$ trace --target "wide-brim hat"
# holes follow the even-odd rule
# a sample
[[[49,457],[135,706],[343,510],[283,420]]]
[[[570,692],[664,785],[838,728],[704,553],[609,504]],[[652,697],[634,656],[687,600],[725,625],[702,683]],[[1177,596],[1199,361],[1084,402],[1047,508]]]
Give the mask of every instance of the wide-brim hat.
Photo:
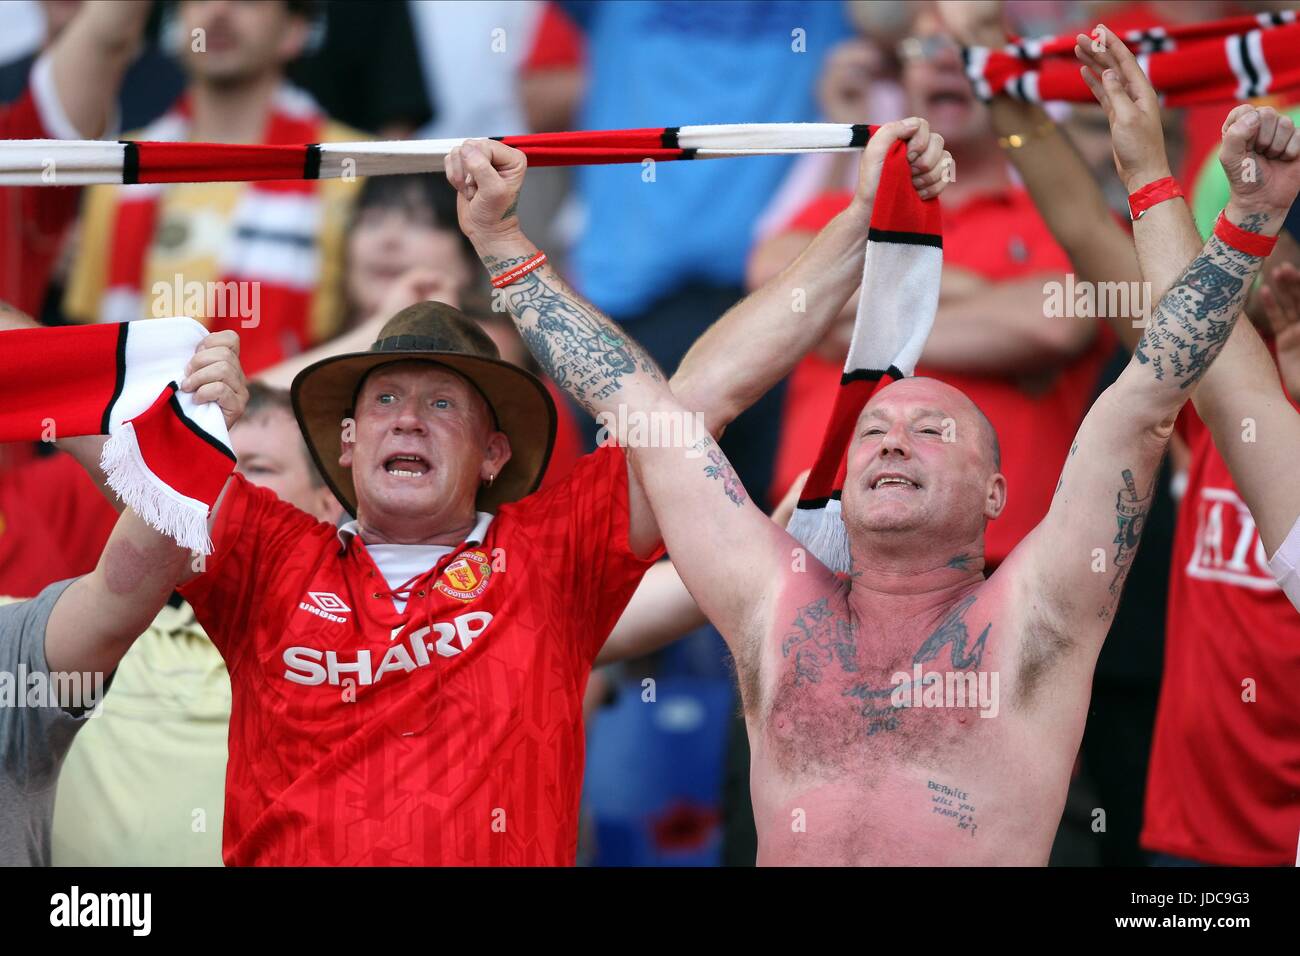
[[[523,498],[537,488],[552,451],[556,428],[556,409],[548,390],[535,375],[500,358],[496,345],[478,324],[453,307],[439,302],[420,302],[401,311],[386,323],[369,351],[344,354],[321,360],[300,371],[290,387],[293,409],[309,451],[329,488],[352,516],[356,516],[356,493],[350,469],[339,465],[344,420],[354,415],[354,402],[365,376],[380,366],[405,361],[432,362],[458,373],[478,389],[494,413],[498,429],[508,437],[512,455],[500,474],[478,493],[476,508],[491,512],[502,504]]]

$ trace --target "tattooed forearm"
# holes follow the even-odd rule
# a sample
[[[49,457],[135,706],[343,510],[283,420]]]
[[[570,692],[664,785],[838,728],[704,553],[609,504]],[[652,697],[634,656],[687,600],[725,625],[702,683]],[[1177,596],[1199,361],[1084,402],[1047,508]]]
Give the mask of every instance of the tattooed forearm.
[[[1131,471],[1125,468],[1122,473],[1124,488],[1118,491],[1116,498],[1116,510],[1117,532],[1112,542],[1115,546],[1115,553],[1112,561],[1115,572],[1109,587],[1111,599],[1099,612],[1098,616],[1104,619],[1113,613],[1118,601],[1130,566],[1139,544],[1151,502],[1152,489],[1148,489],[1145,497],[1140,494]]]
[[[645,352],[618,327],[565,286],[555,274],[543,266],[502,290],[502,297],[523,338],[542,369],[561,387],[593,414],[622,389],[628,377],[643,373],[655,382],[664,382],[661,372]],[[505,259],[485,255],[483,260],[492,276],[500,275],[528,259],[523,256]]]
[[[704,466],[704,473],[708,478],[722,481],[723,490],[729,500],[737,506],[743,505],[747,499],[747,494],[738,476],[714,439],[710,435],[691,445],[691,457],[706,456],[708,464]]]
[[[1157,380],[1175,383],[1182,389],[1189,389],[1202,377],[1230,335],[1254,277],[1263,262],[1262,258],[1238,251],[1212,236],[1202,251],[1160,302],[1134,353],[1138,363],[1149,367]],[[1263,225],[1263,216],[1246,216],[1240,228],[1257,233]]]

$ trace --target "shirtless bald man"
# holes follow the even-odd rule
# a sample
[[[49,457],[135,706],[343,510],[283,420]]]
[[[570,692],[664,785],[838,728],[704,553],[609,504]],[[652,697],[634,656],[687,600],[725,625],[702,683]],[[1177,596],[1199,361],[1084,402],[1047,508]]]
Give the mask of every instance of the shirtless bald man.
[[[1157,470],[1180,409],[1230,333],[1261,260],[1213,237],[1160,302],[1133,361],[1094,405],[1080,428],[1048,515],[987,580],[982,573],[984,530],[1007,499],[991,429],[963,393],[933,380],[906,379],[879,390],[863,408],[849,453],[842,505],[854,565],[846,579],[803,555],[798,543],[750,502],[712,438],[688,449],[636,447],[630,456],[682,579],[728,643],[736,660],[752,753],[751,781],[761,864],[1046,864],[1086,717],[1093,668],[1140,536]],[[681,415],[684,411],[652,365],[601,373],[574,344],[576,330],[595,325],[610,337],[627,337],[543,265],[507,286],[504,300],[539,362],[596,414],[619,409]],[[525,173],[523,156],[499,143],[472,141],[448,159],[449,178],[460,192],[460,222],[495,277],[536,254],[511,212]],[[1226,218],[1240,228],[1275,236],[1300,185],[1300,161],[1271,159],[1254,149],[1258,127],[1239,120],[1226,130],[1220,160],[1232,170],[1251,157],[1263,188],[1235,189]],[[895,675],[917,666],[928,672],[998,676],[999,707],[970,706],[897,707]],[[881,154],[863,163],[863,178],[879,177]]]

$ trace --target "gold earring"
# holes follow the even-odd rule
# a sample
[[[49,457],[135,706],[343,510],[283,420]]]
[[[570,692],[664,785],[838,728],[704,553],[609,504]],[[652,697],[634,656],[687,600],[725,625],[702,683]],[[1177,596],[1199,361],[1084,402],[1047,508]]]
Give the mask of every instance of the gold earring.
[[[489,476],[485,483],[486,487],[491,487],[495,479],[495,474]]]

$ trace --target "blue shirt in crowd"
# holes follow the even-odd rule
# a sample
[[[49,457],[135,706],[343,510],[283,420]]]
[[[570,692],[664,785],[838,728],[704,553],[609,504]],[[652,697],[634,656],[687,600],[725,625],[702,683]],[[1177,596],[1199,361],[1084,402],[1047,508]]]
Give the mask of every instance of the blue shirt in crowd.
[[[613,129],[727,123],[817,121],[816,82],[829,50],[852,33],[840,1],[800,2],[793,0],[739,0],[727,2],[566,2],[561,5],[585,32],[587,44],[587,91],[579,121],[582,129]],[[789,169],[790,157],[760,157],[656,164],[653,183],[644,181],[642,165],[588,166],[576,170],[576,186],[586,213],[585,227],[572,256],[575,278],[582,292],[614,318],[634,316],[688,281],[740,286],[755,222]]]

